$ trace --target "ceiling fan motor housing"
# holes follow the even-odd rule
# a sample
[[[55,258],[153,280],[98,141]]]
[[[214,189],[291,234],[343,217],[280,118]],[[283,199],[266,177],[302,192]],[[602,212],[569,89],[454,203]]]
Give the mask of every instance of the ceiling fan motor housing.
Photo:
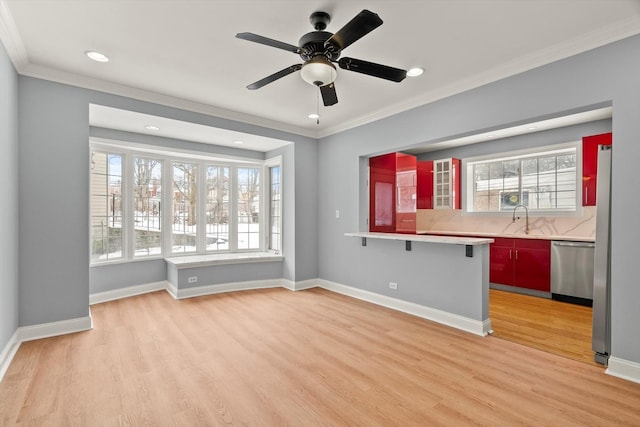
[[[298,44],[300,48],[300,56],[305,62],[319,55],[326,57],[329,61],[336,61],[340,55],[340,50],[335,45],[331,44],[325,47],[325,42],[333,36],[333,33],[322,31],[315,31],[306,34],[301,37]]]

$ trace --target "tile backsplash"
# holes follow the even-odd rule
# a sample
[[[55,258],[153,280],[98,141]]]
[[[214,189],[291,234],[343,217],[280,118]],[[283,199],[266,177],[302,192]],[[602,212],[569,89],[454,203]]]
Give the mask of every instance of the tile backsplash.
[[[595,225],[596,207],[582,207],[580,215],[540,216],[530,213],[529,220],[529,234],[525,236],[525,210],[519,209],[517,215],[521,218],[512,223],[512,213],[500,215],[463,215],[462,210],[446,209],[417,209],[417,219],[416,228],[418,232],[450,233],[488,233],[508,236],[547,237],[558,237],[584,239],[595,239]]]

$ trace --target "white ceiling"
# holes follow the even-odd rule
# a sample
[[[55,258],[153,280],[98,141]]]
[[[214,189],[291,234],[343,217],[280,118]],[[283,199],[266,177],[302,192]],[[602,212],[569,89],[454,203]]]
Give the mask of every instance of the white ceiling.
[[[322,137],[597,47],[636,34],[640,34],[640,0],[373,0],[363,1],[311,0],[249,1],[187,0],[0,0],[0,38],[20,74],[63,82],[314,137]],[[314,11],[323,10],[333,17],[326,31],[335,32],[364,8],[379,14],[385,24],[345,49],[342,55],[407,69],[415,65],[427,69],[422,76],[395,83],[339,69],[336,84],[339,104],[329,107],[320,106],[320,125],[306,116],[317,109],[317,89],[303,81],[296,72],[258,90],[248,91],[246,85],[302,60],[293,53],[234,38],[237,32],[252,32],[294,45],[301,36],[313,30],[307,18]],[[106,64],[90,61],[83,52],[96,49],[112,59]]]

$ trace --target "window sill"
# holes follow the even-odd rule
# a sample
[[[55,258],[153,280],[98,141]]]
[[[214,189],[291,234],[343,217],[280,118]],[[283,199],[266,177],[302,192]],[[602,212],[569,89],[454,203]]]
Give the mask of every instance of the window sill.
[[[202,267],[217,265],[223,265],[249,263],[283,261],[283,256],[268,252],[249,252],[247,253],[236,253],[214,254],[186,256],[167,258],[165,260],[167,264],[175,266],[178,269],[182,269]]]

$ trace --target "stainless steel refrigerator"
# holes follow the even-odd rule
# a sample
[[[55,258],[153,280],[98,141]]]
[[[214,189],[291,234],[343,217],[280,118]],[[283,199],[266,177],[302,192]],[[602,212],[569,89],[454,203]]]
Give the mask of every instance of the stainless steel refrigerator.
[[[610,254],[611,240],[610,213],[611,177],[611,165],[612,151],[611,146],[599,145],[598,150],[597,180],[596,197],[596,229],[594,259],[593,304],[592,325],[592,348],[595,353],[594,360],[598,363],[607,365],[611,348],[610,335],[611,331],[610,320],[611,305],[610,270],[611,259]]]

